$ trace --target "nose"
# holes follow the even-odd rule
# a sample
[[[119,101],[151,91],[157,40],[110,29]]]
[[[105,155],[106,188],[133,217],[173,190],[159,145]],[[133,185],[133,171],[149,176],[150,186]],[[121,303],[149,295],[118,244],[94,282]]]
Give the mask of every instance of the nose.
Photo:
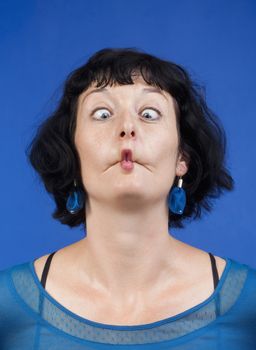
[[[120,134],[120,136],[121,138],[128,137],[132,136],[133,138],[135,137],[135,133],[133,129],[129,130],[122,130]]]
[[[122,117],[120,120],[121,122],[119,126],[120,126],[120,137],[121,139],[128,138],[135,138],[135,125],[134,116],[132,116],[132,113],[124,111],[123,110]]]

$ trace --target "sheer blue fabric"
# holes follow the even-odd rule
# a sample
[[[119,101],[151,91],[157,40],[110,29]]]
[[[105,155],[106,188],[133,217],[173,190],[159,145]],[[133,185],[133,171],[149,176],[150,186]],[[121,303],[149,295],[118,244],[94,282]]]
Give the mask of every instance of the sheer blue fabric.
[[[154,350],[164,349],[191,350],[195,349],[214,350],[256,350],[256,269],[229,258],[224,258],[227,262],[216,289],[208,298],[201,303],[177,315],[148,324],[124,326],[98,323],[79,316],[70,311],[55,300],[42,286],[35,272],[33,261],[15,265],[0,271],[0,350],[65,350],[96,349],[149,349]]]

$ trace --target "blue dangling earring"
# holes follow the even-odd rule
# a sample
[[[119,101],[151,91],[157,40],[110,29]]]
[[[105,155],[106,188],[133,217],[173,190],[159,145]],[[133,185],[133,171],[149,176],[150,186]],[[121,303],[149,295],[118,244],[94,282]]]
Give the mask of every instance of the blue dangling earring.
[[[77,184],[75,179],[74,181],[74,185],[75,189],[70,193],[66,203],[66,208],[71,214],[75,214],[84,207],[84,195],[83,191],[77,188]]]
[[[178,182],[178,186],[174,187],[171,191],[168,198],[168,204],[170,211],[171,211],[176,214],[180,214],[179,215],[183,214],[184,209],[186,204],[186,194],[182,186],[183,181],[181,177],[180,177]]]

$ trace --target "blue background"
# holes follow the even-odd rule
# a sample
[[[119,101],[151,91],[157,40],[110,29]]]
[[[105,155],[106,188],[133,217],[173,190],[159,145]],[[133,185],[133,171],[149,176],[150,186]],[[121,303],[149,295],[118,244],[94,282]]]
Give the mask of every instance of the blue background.
[[[1,1],[0,7],[1,91],[0,141],[1,163],[0,179],[1,187],[0,212],[0,269],[36,258],[79,240],[84,236],[82,228],[70,228],[51,218],[55,203],[44,189],[26,158],[25,150],[40,123],[55,107],[61,92],[61,86],[70,71],[83,64],[96,51],[105,47],[135,47],[162,58],[172,60],[185,67],[195,80],[206,87],[206,97],[209,105],[221,119],[227,134],[227,164],[235,181],[235,190],[222,196],[215,203],[213,212],[204,216],[202,220],[186,225],[185,229],[172,229],[173,235],[183,241],[219,256],[228,256],[256,268],[255,195],[255,118],[255,68],[256,2],[252,0],[228,1],[187,0],[181,1],[160,0],[156,1],[143,0],[115,1],[106,0],[82,1],[63,1],[51,0],[27,1]]]

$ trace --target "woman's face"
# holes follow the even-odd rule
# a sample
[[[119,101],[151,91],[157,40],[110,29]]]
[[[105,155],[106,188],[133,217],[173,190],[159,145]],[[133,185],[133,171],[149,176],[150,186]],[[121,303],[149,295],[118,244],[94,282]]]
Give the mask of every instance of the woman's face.
[[[174,103],[174,99],[166,92],[146,84],[140,76],[134,80],[135,84],[131,85],[120,85],[108,86],[103,90],[92,86],[79,96],[76,131],[75,132],[75,144],[80,158],[83,184],[89,198],[98,202],[113,203],[131,203],[132,207],[141,205],[141,200],[145,200],[144,206],[154,201],[166,199],[176,175],[183,176],[187,170],[186,164],[178,155],[178,137]],[[128,171],[121,168],[121,152],[124,148],[132,150],[133,169]]]

